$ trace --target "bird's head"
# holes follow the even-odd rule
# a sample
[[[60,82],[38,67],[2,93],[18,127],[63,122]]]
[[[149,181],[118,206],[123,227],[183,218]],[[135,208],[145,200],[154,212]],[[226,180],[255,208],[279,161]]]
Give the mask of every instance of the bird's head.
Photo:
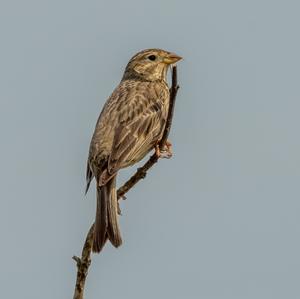
[[[132,78],[138,78],[143,79],[147,81],[166,80],[166,76],[168,68],[171,64],[175,64],[178,61],[182,59],[182,57],[170,52],[164,50],[158,49],[148,49],[140,52],[133,56],[127,65],[124,74],[123,79]]]

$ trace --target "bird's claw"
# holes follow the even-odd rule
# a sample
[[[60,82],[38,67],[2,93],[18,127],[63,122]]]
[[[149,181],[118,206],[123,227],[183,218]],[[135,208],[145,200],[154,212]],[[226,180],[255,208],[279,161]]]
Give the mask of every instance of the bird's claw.
[[[156,144],[155,149],[155,153],[158,158],[163,158],[170,159],[172,156],[173,155],[172,150],[172,144],[168,141],[166,141],[166,142],[163,149],[160,149],[159,144]]]

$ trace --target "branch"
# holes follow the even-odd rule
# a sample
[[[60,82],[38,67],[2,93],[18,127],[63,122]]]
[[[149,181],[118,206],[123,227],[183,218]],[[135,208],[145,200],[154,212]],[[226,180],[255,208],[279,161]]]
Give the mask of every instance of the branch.
[[[83,299],[83,296],[86,278],[88,273],[88,269],[91,263],[91,255],[93,239],[94,225],[93,223],[89,230],[82,250],[82,254],[81,258],[74,256],[72,258],[76,261],[77,269],[77,275],[75,289],[73,299]],[[170,99],[168,115],[162,139],[159,143],[159,149],[163,150],[168,137],[172,123],[176,97],[179,87],[177,83],[177,67],[173,65],[172,70],[172,84],[170,90]],[[133,187],[142,179],[146,177],[147,171],[159,160],[158,156],[154,153],[142,167],[138,168],[135,174],[121,187],[117,191],[117,195],[118,199],[125,198],[125,194]]]
[[[93,223],[89,230],[82,250],[82,254],[81,258],[77,257],[78,256],[73,256],[73,258],[76,262],[77,268],[77,275],[75,289],[73,299],[83,299],[84,288],[86,279],[88,273],[88,269],[91,263],[91,256],[90,258],[92,248],[93,240],[94,225]]]

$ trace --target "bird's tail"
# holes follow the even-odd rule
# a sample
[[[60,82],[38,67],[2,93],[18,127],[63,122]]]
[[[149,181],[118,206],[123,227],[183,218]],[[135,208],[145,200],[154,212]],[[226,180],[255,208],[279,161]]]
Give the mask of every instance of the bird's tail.
[[[122,243],[122,240],[118,222],[118,205],[116,189],[116,175],[110,180],[105,185],[97,187],[97,204],[95,226],[94,230],[93,251],[99,253],[102,249],[108,238],[115,247],[119,247]]]

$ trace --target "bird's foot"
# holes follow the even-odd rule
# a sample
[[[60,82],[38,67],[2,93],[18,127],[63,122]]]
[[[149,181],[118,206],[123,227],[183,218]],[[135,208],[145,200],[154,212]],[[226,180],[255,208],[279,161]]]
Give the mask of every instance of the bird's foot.
[[[167,159],[171,158],[173,154],[172,151],[172,144],[167,140],[165,144],[163,149],[160,149],[158,142],[155,146],[155,153],[158,158],[167,158]]]

